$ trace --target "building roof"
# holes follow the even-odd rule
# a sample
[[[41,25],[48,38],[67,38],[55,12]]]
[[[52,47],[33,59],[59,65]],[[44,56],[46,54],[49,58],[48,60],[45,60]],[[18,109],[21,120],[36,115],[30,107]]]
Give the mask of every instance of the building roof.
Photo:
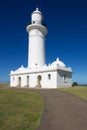
[[[39,7],[38,9],[37,7],[35,11],[33,11],[32,15],[36,13],[39,13],[41,15],[43,14],[39,11]]]
[[[54,66],[57,65],[62,67],[66,67],[66,66],[63,62],[58,59],[60,58],[57,58],[56,61],[55,61],[50,65]]]

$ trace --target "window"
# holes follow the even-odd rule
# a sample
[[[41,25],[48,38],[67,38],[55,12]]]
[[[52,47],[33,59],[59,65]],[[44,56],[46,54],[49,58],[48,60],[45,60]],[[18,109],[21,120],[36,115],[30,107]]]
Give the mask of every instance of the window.
[[[67,80],[66,75],[65,74],[63,78],[63,79],[66,84]]]
[[[35,22],[36,21],[33,21],[33,25]]]
[[[51,80],[51,74],[48,74],[48,79]]]

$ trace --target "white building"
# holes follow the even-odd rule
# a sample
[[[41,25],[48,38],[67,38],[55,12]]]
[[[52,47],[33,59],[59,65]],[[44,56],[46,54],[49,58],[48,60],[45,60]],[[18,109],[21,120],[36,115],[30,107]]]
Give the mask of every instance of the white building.
[[[48,65],[46,65],[45,60],[45,37],[47,33],[47,27],[45,26],[42,13],[36,7],[36,10],[32,13],[31,18],[31,24],[27,26],[27,30],[29,37],[29,41],[28,58],[28,66],[29,67],[25,68],[22,66],[15,71],[11,71],[10,74],[10,86],[13,87],[25,87],[36,88],[34,87],[41,88],[53,88],[66,87],[70,87],[72,84],[72,69],[68,67],[61,61],[57,58],[52,64]]]

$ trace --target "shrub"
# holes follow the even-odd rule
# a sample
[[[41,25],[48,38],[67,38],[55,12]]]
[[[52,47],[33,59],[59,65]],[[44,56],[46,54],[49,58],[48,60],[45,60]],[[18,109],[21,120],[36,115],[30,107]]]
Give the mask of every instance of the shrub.
[[[77,86],[78,86],[77,82],[73,82],[72,87]]]

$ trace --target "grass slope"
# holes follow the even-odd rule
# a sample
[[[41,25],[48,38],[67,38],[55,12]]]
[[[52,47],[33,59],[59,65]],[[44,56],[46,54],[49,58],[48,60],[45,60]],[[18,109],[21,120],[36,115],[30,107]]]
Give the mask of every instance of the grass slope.
[[[85,100],[87,100],[87,87],[79,86],[81,87],[76,86],[78,87],[65,88],[59,89],[64,91],[67,92],[68,92],[77,96]]]
[[[43,110],[43,106],[44,106],[43,102],[43,98],[40,94],[33,92],[26,91],[19,89],[21,90],[7,88],[5,87],[0,87],[0,130],[33,130],[38,126]]]

